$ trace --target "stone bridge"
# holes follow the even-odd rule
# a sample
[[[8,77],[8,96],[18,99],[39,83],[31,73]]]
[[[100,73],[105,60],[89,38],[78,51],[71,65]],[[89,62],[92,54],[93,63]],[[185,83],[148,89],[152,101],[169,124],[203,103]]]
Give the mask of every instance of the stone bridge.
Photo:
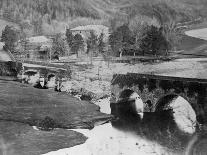
[[[121,95],[122,92],[128,89],[133,91],[137,93],[141,98],[144,103],[144,111],[147,112],[151,111],[152,112],[158,111],[164,108],[169,102],[171,100],[176,96],[180,96],[187,100],[191,105],[195,112],[197,117],[197,120],[201,122],[207,121],[207,103],[206,105],[207,99],[207,79],[184,78],[180,77],[163,76],[132,73],[128,73],[126,74],[118,74],[114,75],[111,84],[112,97],[111,98],[111,104],[118,104],[122,100]]]

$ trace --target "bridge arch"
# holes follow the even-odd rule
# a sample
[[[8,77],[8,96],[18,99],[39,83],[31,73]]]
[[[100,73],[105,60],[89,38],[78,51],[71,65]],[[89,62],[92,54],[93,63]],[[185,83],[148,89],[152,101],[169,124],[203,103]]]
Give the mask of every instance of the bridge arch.
[[[133,90],[129,89],[126,89],[124,90],[120,93],[118,101],[119,101],[119,104],[124,104],[125,102],[125,106],[126,106],[132,110],[132,112],[133,112],[142,116],[143,116],[144,108],[144,104],[139,94],[137,93]],[[127,106],[126,104],[127,102]]]
[[[160,98],[156,104],[155,108],[155,112],[158,112],[167,111],[171,112],[174,120],[179,129],[187,133],[194,133],[196,128],[197,122],[196,116],[196,112],[188,101],[188,100],[181,96],[177,94],[172,93],[164,96]]]
[[[55,77],[56,75],[53,73],[49,73],[48,72],[47,77],[49,81],[50,79]]]
[[[52,89],[56,87],[56,75],[53,73],[48,73],[47,76],[47,85],[46,83],[47,88],[51,88]]]

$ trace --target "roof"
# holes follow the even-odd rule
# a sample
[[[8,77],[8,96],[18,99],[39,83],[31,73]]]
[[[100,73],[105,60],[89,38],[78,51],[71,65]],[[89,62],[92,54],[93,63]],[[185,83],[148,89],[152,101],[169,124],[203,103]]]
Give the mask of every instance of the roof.
[[[104,40],[107,40],[109,35],[109,28],[107,26],[101,25],[88,25],[84,26],[79,26],[75,28],[71,29],[71,31],[94,31],[95,34],[100,35],[102,33],[104,33]]]
[[[40,43],[51,42],[51,39],[50,39],[45,36],[34,36],[36,37],[32,37],[28,38],[28,41],[31,43]]]
[[[75,28],[71,29],[71,31],[94,31],[99,34],[101,34],[103,31],[106,35],[107,32],[108,34],[109,28],[103,25],[87,25],[85,26],[79,26]]]

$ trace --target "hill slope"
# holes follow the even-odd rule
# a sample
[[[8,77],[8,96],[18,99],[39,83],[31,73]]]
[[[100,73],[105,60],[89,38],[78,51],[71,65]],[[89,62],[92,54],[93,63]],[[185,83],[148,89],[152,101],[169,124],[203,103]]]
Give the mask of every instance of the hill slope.
[[[112,17],[116,14],[122,14],[126,15],[139,14],[148,16],[152,17],[157,10],[159,12],[167,18],[172,16],[176,22],[180,22],[189,20],[194,19],[200,17],[206,17],[206,10],[207,2],[204,0],[196,0],[198,1],[190,0],[57,0],[4,0],[0,0],[0,17],[9,21],[24,25],[22,22],[24,21],[28,21],[34,34],[40,34],[45,32],[45,30],[53,33],[57,31],[57,29],[63,29],[66,25],[70,25],[73,27],[85,24],[102,23]]]

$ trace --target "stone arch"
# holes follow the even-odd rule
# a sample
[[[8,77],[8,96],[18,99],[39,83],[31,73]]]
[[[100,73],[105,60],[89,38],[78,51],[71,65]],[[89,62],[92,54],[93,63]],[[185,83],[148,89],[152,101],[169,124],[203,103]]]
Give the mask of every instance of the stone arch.
[[[164,110],[168,110],[166,109],[170,107],[167,107],[170,105],[168,104],[180,95],[174,94],[176,93],[172,93],[170,94],[166,94],[158,99],[157,103],[155,105],[155,112],[163,111]]]
[[[33,76],[39,72],[35,70],[26,70],[24,73],[24,74],[29,76]]]
[[[48,73],[47,76],[47,84],[46,85],[47,87],[52,89],[56,87],[56,75],[53,73]]]
[[[40,75],[38,71],[34,70],[27,70],[24,72],[24,76],[22,77],[23,79],[22,80],[26,83],[28,83],[34,86],[35,85],[38,83]]]
[[[49,80],[54,77],[57,76],[53,73],[48,73],[47,76],[48,80]]]
[[[119,104],[122,104],[127,102],[128,104],[127,106],[126,104],[124,105],[131,109],[132,112],[136,114],[142,115],[144,111],[144,104],[141,98],[138,93],[137,94],[134,90],[128,89],[126,89],[122,91],[119,95],[119,101],[118,99]]]
[[[171,113],[175,122],[179,129],[187,133],[194,133],[196,128],[197,123],[196,116],[196,112],[188,101],[188,100],[181,96],[177,94],[172,93],[164,96],[160,98],[156,104],[155,108],[155,112],[157,112],[159,113],[163,111],[169,111],[169,113]]]

